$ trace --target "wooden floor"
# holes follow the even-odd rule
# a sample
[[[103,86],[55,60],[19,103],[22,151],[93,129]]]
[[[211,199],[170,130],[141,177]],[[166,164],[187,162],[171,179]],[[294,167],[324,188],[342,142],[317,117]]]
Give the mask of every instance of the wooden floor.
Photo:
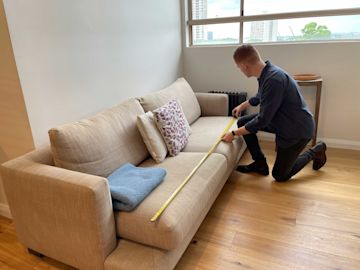
[[[289,269],[320,270],[325,269],[360,270],[360,151],[327,149],[328,162],[321,171],[313,171],[310,164],[288,183],[275,183],[271,176],[265,177],[234,172],[229,180],[177,266],[175,270],[200,269],[219,269],[223,270],[242,269],[259,269],[274,270]],[[13,225],[9,219],[0,218],[0,269],[73,269],[47,258],[40,259],[27,253],[17,241]],[[273,143],[261,143],[270,164],[273,164],[275,156]],[[246,164],[251,160],[247,152],[240,162]]]

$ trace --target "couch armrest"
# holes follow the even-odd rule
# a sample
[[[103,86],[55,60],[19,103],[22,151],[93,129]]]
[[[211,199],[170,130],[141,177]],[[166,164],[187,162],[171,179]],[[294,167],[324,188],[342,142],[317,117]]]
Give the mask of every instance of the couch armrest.
[[[228,114],[228,95],[226,94],[214,93],[195,93],[201,108],[201,115],[204,116],[227,116]]]
[[[19,241],[27,247],[45,255],[80,269],[103,269],[105,259],[116,246],[115,224],[109,187],[105,178],[68,170],[35,162],[31,157],[32,153],[4,163],[0,169],[6,194],[14,221]]]

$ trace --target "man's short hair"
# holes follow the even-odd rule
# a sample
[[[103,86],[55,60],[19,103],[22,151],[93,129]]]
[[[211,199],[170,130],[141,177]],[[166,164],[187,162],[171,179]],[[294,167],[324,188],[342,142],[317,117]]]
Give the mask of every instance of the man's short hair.
[[[236,63],[243,63],[254,64],[260,60],[260,56],[257,50],[251,45],[245,44],[247,45],[242,45],[236,49],[233,55],[233,58]]]

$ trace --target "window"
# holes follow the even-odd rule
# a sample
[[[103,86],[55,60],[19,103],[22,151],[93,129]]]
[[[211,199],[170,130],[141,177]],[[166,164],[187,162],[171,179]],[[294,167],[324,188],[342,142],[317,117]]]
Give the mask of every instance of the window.
[[[188,0],[189,14],[188,26],[191,45],[207,45],[274,42],[283,42],[341,40],[360,40],[360,0],[339,0],[335,1],[323,0],[304,0],[300,1],[278,0]]]
[[[239,33],[240,23],[227,23],[225,24],[217,24],[199,25],[195,25],[192,30],[193,36],[193,45],[198,45],[223,44],[239,44]]]

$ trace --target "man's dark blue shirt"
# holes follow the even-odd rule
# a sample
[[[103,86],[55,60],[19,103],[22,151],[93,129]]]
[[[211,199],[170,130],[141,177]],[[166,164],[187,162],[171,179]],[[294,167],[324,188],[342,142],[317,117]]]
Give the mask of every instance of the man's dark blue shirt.
[[[258,115],[244,126],[251,134],[261,130],[276,134],[276,142],[279,147],[286,148],[296,143],[301,139],[310,139],[314,136],[315,123],[313,117],[306,104],[300,92],[299,87],[295,80],[280,68],[267,61],[258,79],[259,87],[257,95],[249,99],[250,105],[255,106],[260,105],[260,110]]]

